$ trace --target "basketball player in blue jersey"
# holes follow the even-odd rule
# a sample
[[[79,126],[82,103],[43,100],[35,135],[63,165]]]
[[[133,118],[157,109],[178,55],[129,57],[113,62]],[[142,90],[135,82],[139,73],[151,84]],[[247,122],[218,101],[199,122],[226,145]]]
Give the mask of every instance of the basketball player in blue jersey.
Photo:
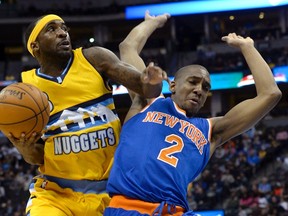
[[[209,119],[194,117],[205,102],[210,89],[210,79],[208,71],[200,65],[187,65],[176,72],[174,81],[170,83],[171,97],[166,98],[160,96],[152,100],[146,100],[132,93],[133,103],[121,132],[119,144],[108,182],[107,189],[112,198],[109,206],[105,211],[104,216],[169,215],[196,215],[189,208],[186,198],[188,185],[202,172],[216,148],[220,146],[228,140],[244,132],[253,126],[271,110],[278,102],[282,94],[276,84],[270,69],[254,46],[253,40],[249,37],[245,38],[232,33],[221,39],[229,45],[237,48],[242,52],[253,75],[257,92],[255,97],[241,102],[223,116],[210,118]],[[133,65],[140,70],[144,69],[145,65],[139,54],[147,40],[154,30],[162,26],[167,20],[169,15],[165,14],[154,17],[147,12],[145,16],[145,21],[134,28],[120,45],[120,56],[122,60]]]
[[[135,68],[121,61],[110,51],[104,48],[98,47],[72,49],[68,28],[62,18],[56,15],[50,14],[38,19],[28,27],[26,37],[27,48],[31,55],[35,57],[41,67],[27,71],[21,73],[22,82],[34,84],[46,94],[50,104],[51,115],[44,134],[35,133],[30,137],[25,137],[25,133],[18,139],[9,134],[9,138],[28,163],[39,165],[40,175],[36,177],[30,188],[31,195],[27,205],[26,214],[32,216],[44,215],[63,216],[92,216],[102,215],[110,200],[106,190],[107,181],[113,161],[114,153],[119,140],[120,126],[120,121],[116,113],[112,95],[112,90],[109,80],[119,83],[145,97],[153,97],[160,95],[162,86],[162,77],[166,73],[152,64],[145,68],[143,73]]]

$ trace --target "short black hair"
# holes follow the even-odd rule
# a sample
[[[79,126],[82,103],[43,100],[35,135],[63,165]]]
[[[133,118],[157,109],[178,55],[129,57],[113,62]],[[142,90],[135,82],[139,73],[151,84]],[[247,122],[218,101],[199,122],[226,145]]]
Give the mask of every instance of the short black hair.
[[[205,70],[209,73],[205,67],[201,65],[195,64],[191,64],[193,65],[188,65],[181,68],[175,73],[174,78],[175,80],[183,75],[187,70],[191,71],[199,69],[201,69]]]

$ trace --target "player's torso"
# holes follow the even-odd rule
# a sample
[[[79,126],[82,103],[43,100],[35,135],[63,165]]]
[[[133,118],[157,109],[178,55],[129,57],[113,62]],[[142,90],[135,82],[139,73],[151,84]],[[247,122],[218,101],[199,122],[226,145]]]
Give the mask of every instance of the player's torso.
[[[124,195],[146,200],[152,202],[157,202],[167,200],[180,204],[184,207],[188,207],[183,202],[186,198],[187,184],[194,179],[203,170],[207,163],[209,158],[209,134],[210,126],[206,119],[191,118],[191,120],[181,113],[170,99],[166,99],[158,98],[153,104],[141,113],[135,116],[125,123],[122,130],[120,143],[115,158],[117,166],[113,168],[108,186],[109,192],[116,193],[123,192]],[[123,178],[122,173],[126,173],[126,178]]]
[[[22,76],[23,81],[34,84],[47,94],[51,109],[50,117],[45,136],[46,141],[45,146],[45,160],[44,165],[39,168],[44,174],[59,177],[78,180],[83,179],[98,180],[107,179],[109,171],[113,161],[114,152],[119,139],[120,121],[115,113],[115,108],[112,96],[112,92],[108,89],[99,73],[89,64],[82,54],[81,50],[75,50],[72,63],[67,66],[67,71],[57,78],[45,77],[44,75],[34,71],[25,72]]]

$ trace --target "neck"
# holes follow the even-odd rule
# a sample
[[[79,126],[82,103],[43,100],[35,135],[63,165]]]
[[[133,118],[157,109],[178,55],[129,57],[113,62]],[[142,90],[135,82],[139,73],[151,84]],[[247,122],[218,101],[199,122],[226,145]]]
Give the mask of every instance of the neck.
[[[40,72],[47,75],[53,76],[57,76],[61,75],[68,65],[70,63],[72,56],[63,56],[61,57],[49,59],[46,58],[45,61],[39,61],[40,67]]]

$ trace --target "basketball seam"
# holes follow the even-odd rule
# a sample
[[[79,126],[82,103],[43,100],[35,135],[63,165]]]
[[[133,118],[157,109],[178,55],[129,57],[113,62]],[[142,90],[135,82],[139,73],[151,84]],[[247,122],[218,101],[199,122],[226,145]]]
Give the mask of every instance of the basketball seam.
[[[23,88],[20,86],[14,86],[17,88],[21,89],[27,93],[33,100],[37,106],[40,111],[37,115],[34,115],[33,117],[26,119],[26,121],[34,117],[39,115],[40,114],[41,114],[42,120],[42,127],[46,126],[44,124],[43,110],[41,110],[41,108],[37,102],[37,100],[35,100],[34,96],[28,92]],[[28,87],[30,88],[30,86],[35,87],[37,88],[34,88],[38,93],[40,96],[42,104],[43,105],[44,105],[45,111],[46,112],[47,105],[45,108],[45,104],[44,104],[43,104],[43,100],[42,96],[43,92],[38,88],[37,87],[27,83],[22,83],[24,84]],[[34,129],[37,124],[35,124],[33,128]],[[37,116],[37,120],[36,122],[38,121],[38,117]]]
[[[38,132],[42,131],[45,127],[49,121],[50,115],[50,105],[48,99],[44,93],[44,92],[35,86],[29,83],[17,83],[3,88],[11,91],[15,91],[15,93],[11,92],[11,93],[7,95],[7,101],[4,96],[0,101],[0,106],[3,107],[3,118],[0,123],[0,130],[3,132],[12,132],[15,124],[15,132],[19,137],[22,129],[27,135],[32,133],[33,131]],[[23,99],[19,98],[18,100],[12,96],[18,92],[23,95]],[[11,86],[11,89],[8,88]]]
[[[9,123],[3,124],[5,123],[0,123],[0,125],[11,125],[24,122],[29,120],[40,115],[41,114],[43,120],[43,118],[42,114],[45,110],[45,113],[48,106],[45,106],[44,109],[39,112],[38,113],[38,114],[32,109],[26,106],[20,106],[26,108],[27,108],[33,111],[34,115],[28,118],[17,122]],[[1,104],[16,105],[15,104],[5,103],[1,103],[0,101],[0,105]],[[18,104],[17,106],[19,106]],[[38,118],[37,119],[38,121]]]

